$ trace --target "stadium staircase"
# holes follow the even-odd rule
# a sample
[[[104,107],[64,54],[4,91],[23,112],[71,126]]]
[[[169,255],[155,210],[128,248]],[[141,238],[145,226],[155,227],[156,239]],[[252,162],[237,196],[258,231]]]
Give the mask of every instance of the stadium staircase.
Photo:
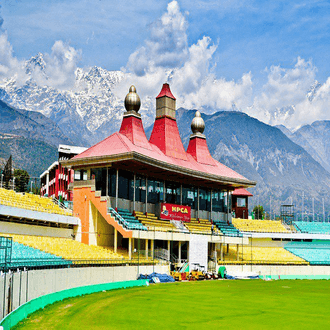
[[[101,195],[101,191],[97,191],[93,190],[90,186],[84,187],[74,188],[75,196],[76,200],[83,200],[90,201],[95,207],[105,220],[105,221],[116,229],[117,229],[124,238],[132,237],[131,226],[123,220],[124,219],[115,213],[114,210],[108,207],[108,198]],[[82,221],[82,223],[88,223],[88,218],[84,219],[83,220],[84,214],[87,214],[84,205],[80,203],[74,203],[74,214],[79,214]],[[84,230],[88,231],[88,225]]]
[[[113,208],[109,208],[107,213],[109,213],[116,218],[116,220],[126,228],[130,230],[149,230],[144,225],[140,223],[140,221],[133,216],[128,210],[122,209],[118,209],[116,212]]]
[[[180,273],[189,272],[189,263],[186,262],[186,264],[185,262],[179,270]]]
[[[229,224],[226,222],[218,220],[213,220],[213,222],[220,232],[227,236],[242,237],[242,233],[235,227],[231,224]]]

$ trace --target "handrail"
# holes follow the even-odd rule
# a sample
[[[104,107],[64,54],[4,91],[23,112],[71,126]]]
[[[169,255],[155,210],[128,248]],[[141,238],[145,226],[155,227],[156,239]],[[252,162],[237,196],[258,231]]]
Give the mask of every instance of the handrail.
[[[55,204],[56,204],[61,208],[69,211],[73,211],[67,207],[66,206],[65,204],[61,202],[55,197],[52,198],[54,199],[52,199]]]
[[[111,207],[109,207],[108,210],[109,213],[114,216],[117,221],[127,229],[131,230],[134,229],[140,229],[147,230],[147,228],[142,224],[136,225],[138,224],[130,223],[123,218],[116,210]]]

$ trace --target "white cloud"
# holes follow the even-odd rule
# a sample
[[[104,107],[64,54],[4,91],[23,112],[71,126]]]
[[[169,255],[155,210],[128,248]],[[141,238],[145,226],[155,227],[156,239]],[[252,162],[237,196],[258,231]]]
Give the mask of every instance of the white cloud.
[[[260,90],[255,90],[251,73],[244,73],[238,81],[229,81],[224,78],[216,77],[213,71],[213,58],[218,46],[214,44],[210,38],[205,36],[189,47],[187,43],[187,22],[175,0],[169,4],[165,14],[151,26],[151,37],[146,41],[144,46],[136,50],[131,56],[127,65],[128,73],[122,83],[118,96],[123,97],[127,91],[127,86],[132,83],[139,86],[139,92],[142,99],[142,105],[157,95],[162,83],[166,81],[170,82],[172,91],[177,98],[177,106],[181,106],[189,109],[194,108],[210,113],[220,110],[238,109],[271,125],[283,124],[290,128],[295,128],[318,119],[330,119],[330,114],[328,110],[330,105],[330,79],[314,91],[313,98],[306,97],[311,87],[315,85],[317,69],[313,64],[311,60],[307,61],[299,57],[292,68],[284,68],[280,66],[273,66],[266,70],[267,80]]]
[[[330,119],[329,107],[330,105],[330,80],[328,79],[325,83],[314,90],[311,97],[307,97],[312,86],[316,84],[316,75],[317,69],[313,64],[311,60],[307,61],[298,57],[298,58],[293,68],[283,68],[279,66],[272,66],[268,73],[267,81],[263,87],[261,93],[255,95],[253,105],[247,108],[247,113],[267,123],[274,125],[282,124],[290,128],[296,128],[302,125],[310,123],[318,119]]]
[[[267,80],[260,90],[256,90],[251,72],[243,73],[241,79],[228,81],[223,77],[217,77],[214,72],[214,55],[221,43],[216,45],[207,35],[203,37],[195,43],[188,45],[187,31],[188,27],[187,14],[182,13],[177,1],[173,1],[168,4],[166,12],[160,18],[150,25],[150,36],[143,45],[131,54],[124,72],[124,77],[113,91],[118,100],[123,100],[131,84],[135,84],[142,101],[142,111],[154,111],[155,104],[154,99],[164,82],[170,82],[172,91],[177,98],[177,107],[196,108],[209,113],[224,110],[239,109],[271,125],[282,124],[292,129],[316,120],[330,119],[330,78],[324,83],[316,88],[311,99],[306,96],[310,89],[315,84],[317,69],[312,62],[299,57],[293,67],[285,68],[278,66],[272,66],[266,70]],[[80,51],[59,40],[54,43],[50,53],[43,56],[44,67],[35,66],[32,75],[33,79],[41,86],[49,86],[59,89],[74,89],[75,73],[80,56]],[[25,73],[25,62],[17,59],[13,54],[13,50],[6,32],[1,32],[1,16],[0,18],[0,81],[14,76],[18,84],[22,84],[31,77]]]
[[[212,112],[222,109],[232,109],[233,105],[240,108],[251,99],[252,87],[252,79],[250,73],[243,75],[239,82],[227,81],[223,78],[217,79],[213,72],[213,56],[218,46],[212,43],[211,38],[205,36],[189,47],[187,41],[187,22],[175,0],[168,4],[167,11],[161,18],[151,25],[150,38],[145,41],[145,45],[139,48],[130,56],[127,66],[128,74],[116,91],[118,97],[123,97],[127,90],[127,86],[132,83],[136,85],[143,102],[143,98],[154,98],[159,91],[163,82],[169,81],[173,92],[177,99],[177,105],[188,108],[197,108]]]
[[[51,53],[44,56],[45,67],[42,71],[40,68],[36,68],[33,73],[33,78],[39,85],[44,86],[44,85],[59,89],[69,89],[73,87],[75,82],[75,72],[77,68],[77,63],[80,57],[80,51],[76,50],[72,47],[60,40],[55,42],[51,50]]]
[[[50,54],[45,54],[42,59],[44,66],[42,69],[39,65],[30,65],[32,77],[38,85],[43,86],[48,86],[59,89],[69,89],[74,86],[75,78],[75,72],[80,56],[80,51],[79,51],[60,40],[54,43]],[[18,60],[13,54],[13,49],[8,39],[8,35],[6,31],[1,31],[1,25],[0,28],[0,82],[4,84],[7,79],[13,78],[18,86],[23,85],[31,76],[26,73],[26,62],[23,60]]]
[[[141,76],[151,71],[158,67],[165,68],[174,68],[180,66],[187,56],[187,36],[186,31],[188,25],[184,15],[180,11],[179,4],[175,1],[173,1],[168,4],[166,13],[164,13],[160,19],[151,24],[150,29],[150,38],[145,41],[145,45],[139,48],[133,53],[130,55],[127,67],[132,72],[139,76]]]
[[[17,81],[18,80],[21,80],[22,77],[24,77],[24,69],[22,63],[17,60],[13,55],[13,50],[11,45],[9,41],[8,42],[8,37],[6,32],[3,32],[0,36],[0,80],[3,80],[10,77],[15,77]]]

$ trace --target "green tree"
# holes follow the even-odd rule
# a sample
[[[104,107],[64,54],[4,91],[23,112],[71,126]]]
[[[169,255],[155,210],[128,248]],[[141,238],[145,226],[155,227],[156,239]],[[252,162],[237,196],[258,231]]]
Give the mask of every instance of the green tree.
[[[264,215],[264,210],[263,206],[259,205],[256,205],[253,210],[255,217],[255,219],[263,219]]]
[[[14,170],[15,184],[15,191],[20,192],[25,192],[27,188],[28,182],[29,184],[30,177],[27,171],[26,170],[16,169]]]

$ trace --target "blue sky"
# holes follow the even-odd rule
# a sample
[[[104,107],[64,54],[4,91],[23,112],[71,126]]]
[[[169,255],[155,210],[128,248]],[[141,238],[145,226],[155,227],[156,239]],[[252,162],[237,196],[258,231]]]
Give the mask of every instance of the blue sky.
[[[205,35],[210,37],[214,43],[218,43],[218,47],[213,59],[217,66],[216,73],[229,79],[239,79],[243,73],[251,71],[254,77],[262,77],[265,68],[273,65],[292,66],[298,56],[307,60],[312,59],[314,64],[318,69],[317,78],[323,82],[329,74],[330,64],[328,57],[330,50],[330,5],[328,1],[242,1],[179,1],[181,11],[185,13],[188,24],[188,44],[192,44]],[[150,24],[162,15],[166,8],[168,1],[36,1],[30,0],[13,1],[5,0],[2,4],[1,14],[4,20],[3,28],[7,30],[8,38],[12,45],[16,56],[20,59],[27,58],[39,52],[48,53],[56,40],[63,40],[75,48],[82,49],[80,66],[98,65],[110,70],[116,70],[126,65],[129,55],[148,38]]]
[[[0,32],[0,78],[24,75],[16,69],[23,61],[40,52],[46,55],[50,75],[55,72],[55,76],[47,81],[57,88],[74,81],[75,67],[100,66],[109,70],[121,70],[125,72],[124,89],[119,91],[118,97],[122,97],[127,91],[127,84],[138,84],[142,97],[154,97],[163,81],[170,81],[181,106],[200,109],[205,112],[237,109],[272,125],[283,124],[293,129],[316,120],[330,120],[330,63],[328,59],[330,52],[330,1],[247,1],[243,0],[203,1],[192,0],[172,1],[99,1],[66,1],[4,0],[1,5],[2,28]],[[312,97],[306,97],[312,86],[316,86]]]

